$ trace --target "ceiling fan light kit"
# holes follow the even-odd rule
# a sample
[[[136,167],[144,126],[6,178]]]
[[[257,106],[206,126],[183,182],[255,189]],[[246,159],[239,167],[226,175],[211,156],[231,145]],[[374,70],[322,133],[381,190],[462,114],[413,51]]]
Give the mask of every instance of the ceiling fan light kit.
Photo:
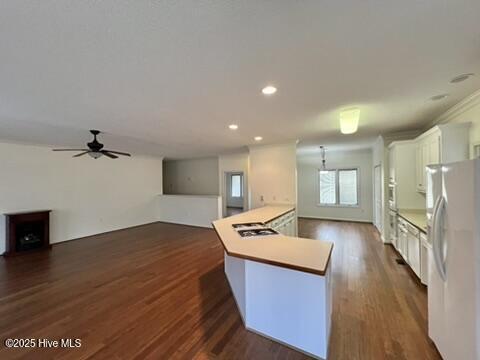
[[[128,153],[116,151],[111,150],[103,149],[104,145],[97,140],[97,136],[101,133],[99,130],[89,130],[94,137],[94,139],[90,142],[86,144],[88,148],[82,149],[53,149],[53,151],[80,151],[80,153],[73,156],[74,157],[80,157],[86,154],[95,159],[102,157],[104,155],[112,159],[117,159],[118,155],[131,157],[132,156]]]

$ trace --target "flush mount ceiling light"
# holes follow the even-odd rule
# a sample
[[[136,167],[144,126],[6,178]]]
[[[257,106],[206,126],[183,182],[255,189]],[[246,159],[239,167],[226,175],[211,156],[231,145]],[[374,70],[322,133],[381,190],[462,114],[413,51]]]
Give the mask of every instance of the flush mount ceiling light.
[[[228,126],[230,130],[236,130],[238,129],[238,125],[234,124],[232,124]]]
[[[263,140],[263,137],[259,136],[258,136],[254,137],[255,142],[256,141],[260,141]]]
[[[436,95],[430,98],[431,100],[436,101],[444,99],[448,97],[450,95],[448,94],[438,94],[440,95]]]
[[[262,93],[265,95],[272,95],[276,93],[277,92],[277,88],[273,86],[269,85],[270,86],[267,86],[262,89]]]
[[[340,113],[340,123],[341,133],[344,134],[352,134],[356,132],[358,128],[358,125],[360,113],[360,109],[356,108],[352,108],[352,109],[345,110]]]
[[[474,73],[465,73],[467,74],[462,74],[457,76],[452,79],[451,79],[450,83],[458,83],[464,81],[473,76],[474,76]]]

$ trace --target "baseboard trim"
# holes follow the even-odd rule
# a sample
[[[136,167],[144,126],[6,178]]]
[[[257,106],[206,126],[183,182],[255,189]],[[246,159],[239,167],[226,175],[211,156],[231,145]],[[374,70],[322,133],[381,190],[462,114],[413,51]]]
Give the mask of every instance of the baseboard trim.
[[[373,222],[368,220],[349,219],[345,218],[337,218],[321,217],[307,216],[299,215],[298,218],[301,219],[320,220],[334,221],[345,222],[351,222],[362,223],[373,224]]]

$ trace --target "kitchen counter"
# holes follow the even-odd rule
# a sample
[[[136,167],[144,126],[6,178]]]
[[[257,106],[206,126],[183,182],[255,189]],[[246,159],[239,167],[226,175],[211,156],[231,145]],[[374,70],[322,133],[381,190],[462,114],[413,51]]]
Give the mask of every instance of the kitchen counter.
[[[427,221],[426,210],[406,209],[399,209],[398,211],[398,215],[416,227],[421,231],[425,233],[427,232]]]
[[[333,246],[330,242],[287,236],[280,234],[260,236],[241,237],[231,225],[236,224],[258,222],[272,227],[296,220],[295,207],[287,205],[278,205],[263,207],[212,222],[225,251],[224,262],[225,273],[242,319],[246,329],[280,342],[316,358],[327,359],[331,323],[332,293],[331,268],[329,264]]]
[[[276,235],[260,236],[248,238],[242,238],[231,225],[237,223],[260,222],[265,224],[287,213],[295,210],[294,206],[282,205],[276,206],[266,206],[219,220],[213,222],[213,225],[228,255],[301,271],[311,273],[318,275],[324,275],[329,265],[333,244],[325,241],[285,236],[280,234]]]

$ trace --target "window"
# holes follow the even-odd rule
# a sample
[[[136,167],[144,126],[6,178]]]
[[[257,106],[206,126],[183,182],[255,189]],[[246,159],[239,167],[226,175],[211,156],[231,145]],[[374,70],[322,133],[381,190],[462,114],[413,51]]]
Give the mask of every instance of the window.
[[[337,203],[336,179],[337,175],[335,170],[323,170],[319,172],[320,192],[320,204],[327,205],[333,205]]]
[[[358,206],[358,169],[335,169],[333,170],[319,170],[319,204],[327,206]]]
[[[242,175],[238,174],[233,174],[235,175],[231,175],[231,190],[230,188],[231,193],[231,197],[241,197],[243,196]]]

